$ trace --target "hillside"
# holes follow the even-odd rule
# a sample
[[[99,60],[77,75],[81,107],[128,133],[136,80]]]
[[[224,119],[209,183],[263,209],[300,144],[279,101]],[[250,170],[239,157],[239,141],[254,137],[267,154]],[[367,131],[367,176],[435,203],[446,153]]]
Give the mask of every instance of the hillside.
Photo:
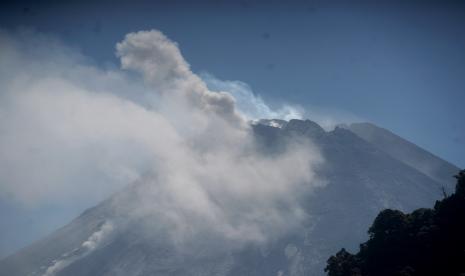
[[[321,150],[325,163],[317,170],[323,182],[313,193],[298,198],[306,213],[306,219],[301,227],[290,233],[285,233],[265,244],[226,245],[207,233],[181,248],[167,238],[169,229],[157,217],[143,214],[134,216],[140,200],[139,195],[146,192],[146,183],[142,181],[131,185],[97,206],[86,211],[72,222],[43,239],[2,260],[0,264],[0,275],[10,276],[21,275],[126,275],[289,275],[322,275],[327,257],[342,247],[353,250],[368,236],[364,233],[378,212],[389,207],[407,212],[430,206],[443,196],[440,187],[450,184],[436,179],[409,165],[348,129],[340,128],[328,132],[310,120],[292,120],[288,122],[263,121],[253,126],[257,142],[261,149],[271,154],[282,149],[290,136],[310,141]],[[444,162],[443,168],[450,168],[450,164]],[[424,150],[425,155],[432,155]]]

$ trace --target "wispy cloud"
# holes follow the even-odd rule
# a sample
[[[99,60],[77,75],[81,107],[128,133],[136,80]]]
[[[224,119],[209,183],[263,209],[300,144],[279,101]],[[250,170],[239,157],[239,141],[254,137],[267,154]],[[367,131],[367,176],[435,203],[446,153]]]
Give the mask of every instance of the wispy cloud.
[[[210,89],[221,91],[225,91],[233,96],[236,102],[236,107],[248,120],[273,119],[281,119],[285,120],[296,119],[303,119],[305,111],[304,111],[303,107],[296,105],[284,104],[276,109],[273,108],[263,100],[261,96],[254,93],[250,86],[243,82],[239,81],[221,80],[208,73],[200,75]]]

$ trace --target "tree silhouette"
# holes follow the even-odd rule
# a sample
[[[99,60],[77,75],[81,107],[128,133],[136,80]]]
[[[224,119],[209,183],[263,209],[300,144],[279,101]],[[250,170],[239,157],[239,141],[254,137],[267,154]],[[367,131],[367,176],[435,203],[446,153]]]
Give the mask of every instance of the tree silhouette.
[[[358,253],[352,254],[343,249],[328,259],[325,271],[331,276],[353,276],[357,275],[384,276],[401,275],[405,276],[428,275],[465,275],[465,169],[456,174],[457,182],[455,193],[435,203],[434,209],[418,209],[409,214],[405,214],[400,211],[387,209],[380,212],[369,229],[369,240],[361,245]]]

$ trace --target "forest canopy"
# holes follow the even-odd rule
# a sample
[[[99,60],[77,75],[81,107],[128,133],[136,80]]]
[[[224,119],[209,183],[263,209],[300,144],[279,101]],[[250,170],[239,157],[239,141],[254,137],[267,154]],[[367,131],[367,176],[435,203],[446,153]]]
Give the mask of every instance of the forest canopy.
[[[457,181],[455,193],[435,203],[433,209],[418,209],[409,214],[405,214],[401,211],[388,209],[384,210],[378,214],[368,231],[369,240],[360,245],[359,253],[353,254],[347,252],[344,248],[328,259],[325,271],[331,276],[391,276],[396,275],[400,276],[427,275],[465,275],[465,169],[456,174]]]

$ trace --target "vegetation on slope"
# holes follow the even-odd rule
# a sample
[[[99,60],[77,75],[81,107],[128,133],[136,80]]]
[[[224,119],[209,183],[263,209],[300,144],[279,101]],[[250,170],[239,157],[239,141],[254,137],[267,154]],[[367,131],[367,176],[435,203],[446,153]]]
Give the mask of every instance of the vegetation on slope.
[[[418,209],[409,214],[405,214],[400,211],[388,209],[380,212],[369,229],[369,240],[361,245],[358,253],[352,254],[343,249],[328,259],[325,271],[331,276],[387,276],[400,275],[404,276],[423,275],[465,275],[465,169],[456,174],[457,181],[455,193],[435,203],[434,209]]]

